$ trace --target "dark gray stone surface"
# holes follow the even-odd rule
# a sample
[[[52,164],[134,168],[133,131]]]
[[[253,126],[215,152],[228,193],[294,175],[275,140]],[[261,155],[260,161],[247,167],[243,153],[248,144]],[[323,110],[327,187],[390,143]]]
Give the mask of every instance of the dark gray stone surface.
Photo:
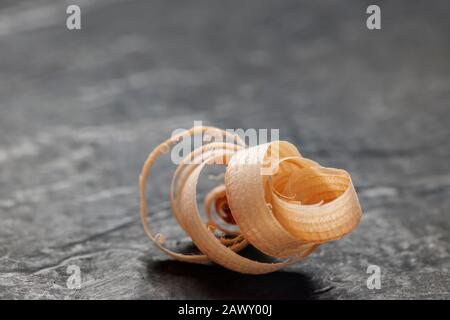
[[[376,1],[382,8],[382,31],[368,31],[365,26],[367,1],[183,1],[140,1],[110,0],[70,1],[82,5],[82,31],[68,31],[65,27],[65,6],[60,2],[47,0],[1,1],[0,11],[0,298],[26,299],[199,298],[386,299],[412,298],[449,299],[450,237],[450,105],[450,5],[449,1]],[[346,169],[353,175],[363,209],[363,218],[357,230],[341,241],[325,245],[308,259],[281,272],[263,276],[242,276],[215,266],[193,266],[171,261],[152,245],[143,232],[138,216],[137,175],[148,152],[175,129],[191,127],[194,120],[225,128],[280,128],[281,138],[297,144],[304,155],[323,164]],[[153,228],[166,235],[173,249],[189,243],[174,222],[168,207],[166,184],[172,172],[169,162],[159,161],[159,173],[151,179]],[[383,285],[379,291],[366,288],[368,264],[380,265]],[[80,291],[66,288],[68,265],[80,265],[83,283]]]

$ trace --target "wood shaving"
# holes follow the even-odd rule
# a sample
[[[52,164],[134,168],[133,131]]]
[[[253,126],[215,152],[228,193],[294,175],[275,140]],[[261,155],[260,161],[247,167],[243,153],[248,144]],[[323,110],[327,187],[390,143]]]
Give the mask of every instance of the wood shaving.
[[[212,127],[194,127],[163,142],[150,153],[142,169],[139,182],[140,188],[140,214],[145,233],[159,248],[174,259],[186,262],[203,264],[213,262],[237,272],[252,274],[262,274],[272,272],[303,259],[324,243],[339,239],[351,232],[360,223],[361,209],[350,175],[344,170],[323,167],[316,162],[303,157],[295,146],[285,141],[276,141],[251,147],[247,147],[241,138],[226,131]],[[171,147],[183,139],[205,133],[224,136],[224,142],[216,142],[211,139],[188,155],[177,168],[173,176],[169,193],[173,213],[179,225],[190,237],[202,254],[182,254],[173,251],[164,246],[165,237],[159,233],[155,234],[151,231],[148,221],[148,210],[146,196],[146,186],[150,170],[158,156],[169,152]],[[207,193],[203,204],[207,219],[203,222],[197,203],[197,186],[201,172],[206,166],[219,164],[226,167],[225,175],[222,183]],[[272,263],[260,262],[243,256],[238,253],[250,244],[264,254],[277,260]],[[268,164],[272,166],[269,173],[261,174]]]

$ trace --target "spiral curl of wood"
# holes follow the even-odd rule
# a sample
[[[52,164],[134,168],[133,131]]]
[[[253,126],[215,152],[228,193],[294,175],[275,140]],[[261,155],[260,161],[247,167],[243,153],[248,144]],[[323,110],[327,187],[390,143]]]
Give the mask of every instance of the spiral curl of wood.
[[[140,214],[145,233],[165,253],[175,259],[186,262],[204,264],[212,261],[224,267],[241,273],[254,274],[270,273],[303,259],[324,243],[339,239],[351,232],[358,225],[361,215],[361,208],[350,175],[344,170],[323,167],[316,162],[303,157],[295,146],[285,141],[276,141],[251,147],[247,147],[238,136],[214,127],[194,127],[180,134],[173,136],[154,149],[149,155],[143,166],[139,181],[140,189]],[[169,193],[172,210],[177,221],[202,254],[181,254],[164,247],[164,237],[151,231],[148,221],[148,210],[146,196],[146,186],[149,173],[155,161],[160,155],[168,152],[171,147],[185,138],[206,133],[224,136],[224,141],[206,143],[188,155],[177,168],[173,176]],[[203,205],[208,221],[204,222],[201,217],[197,203],[197,186],[201,172],[207,165],[219,165],[226,166],[224,181],[206,195]],[[249,244],[268,256],[276,258],[277,262],[269,263],[252,260],[238,253]],[[232,143],[226,141],[231,138]]]

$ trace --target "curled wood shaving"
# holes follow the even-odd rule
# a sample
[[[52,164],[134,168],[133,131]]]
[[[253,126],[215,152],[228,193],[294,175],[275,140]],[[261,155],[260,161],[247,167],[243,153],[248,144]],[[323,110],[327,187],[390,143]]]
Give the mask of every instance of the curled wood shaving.
[[[210,127],[194,127],[163,142],[150,153],[142,169],[140,177],[140,189],[141,221],[148,237],[165,253],[177,260],[193,263],[207,263],[211,261],[237,272],[252,274],[260,274],[272,272],[296,262],[311,254],[321,244],[341,238],[352,231],[360,221],[361,209],[350,175],[344,170],[322,167],[317,163],[302,156],[295,146],[285,141],[277,141],[248,148],[239,137],[221,129]],[[150,170],[156,160],[161,154],[169,152],[172,146],[185,138],[204,133],[223,136],[224,140],[220,142],[210,141],[196,149],[183,160],[174,173],[169,193],[173,213],[178,223],[191,238],[202,254],[181,254],[164,247],[164,236],[151,232],[147,217],[146,184]],[[208,222],[202,220],[197,203],[197,186],[201,171],[207,166],[220,164],[226,166],[224,182],[207,193],[203,204]],[[278,259],[272,263],[259,262],[240,255],[239,252],[249,244],[268,256]],[[262,170],[266,170],[269,163],[269,173],[262,174]],[[232,143],[226,142],[231,139]]]

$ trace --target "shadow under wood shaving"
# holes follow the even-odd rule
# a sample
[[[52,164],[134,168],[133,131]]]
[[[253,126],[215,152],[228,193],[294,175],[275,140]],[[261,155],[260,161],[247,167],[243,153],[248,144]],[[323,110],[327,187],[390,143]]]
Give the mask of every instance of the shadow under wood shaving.
[[[184,298],[227,299],[289,299],[293,300],[302,299],[313,299],[317,298],[317,286],[309,276],[298,272],[279,271],[274,273],[262,275],[249,275],[233,272],[213,264],[209,265],[202,265],[187,263],[171,260],[164,261],[152,261],[147,263],[147,272],[153,276],[172,277],[173,281],[178,282],[180,286],[184,286],[189,288],[190,296]]]

